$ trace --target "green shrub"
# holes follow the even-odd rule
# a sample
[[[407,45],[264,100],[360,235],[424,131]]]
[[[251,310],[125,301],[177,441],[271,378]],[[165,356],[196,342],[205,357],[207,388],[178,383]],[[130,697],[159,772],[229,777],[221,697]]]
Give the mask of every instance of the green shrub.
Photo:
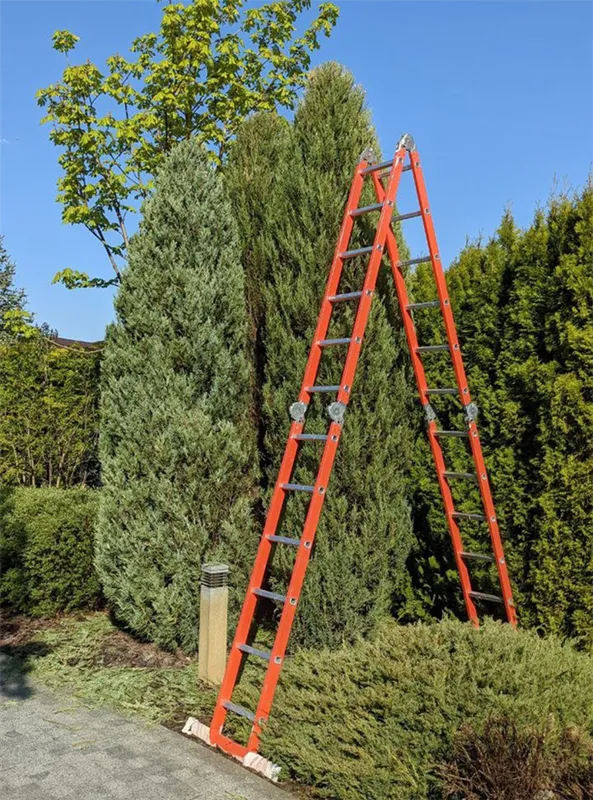
[[[339,800],[362,798],[376,800],[422,800],[443,796],[437,773],[439,763],[449,762],[457,732],[468,722],[479,732],[489,717],[506,716],[523,725],[545,725],[552,716],[559,731],[574,724],[589,735],[593,730],[593,658],[556,639],[540,639],[534,632],[518,631],[491,621],[478,630],[454,620],[439,623],[401,627],[389,622],[372,640],[338,651],[301,651],[286,662],[270,721],[264,735],[263,753],[284,766],[286,774],[303,783],[315,786],[321,796]],[[252,708],[253,692],[246,687],[236,695],[240,704]]]
[[[94,550],[94,529],[98,497],[96,492],[84,488],[66,489],[43,488],[27,489],[3,489],[0,495],[0,558],[2,569],[0,580],[0,595],[2,604],[7,610],[41,617],[97,606],[100,595],[99,582],[93,566]]]

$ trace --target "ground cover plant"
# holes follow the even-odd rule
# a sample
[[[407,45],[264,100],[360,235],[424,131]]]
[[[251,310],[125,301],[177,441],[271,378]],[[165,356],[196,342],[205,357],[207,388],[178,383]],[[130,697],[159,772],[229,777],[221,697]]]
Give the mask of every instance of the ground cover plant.
[[[264,736],[262,752],[283,766],[282,776],[310,789],[315,797],[347,800],[370,797],[374,800],[440,800],[453,784],[455,770],[467,775],[467,763],[460,754],[468,744],[468,723],[472,728],[472,746],[482,748],[482,768],[492,753],[498,758],[496,748],[487,746],[492,719],[510,718],[523,736],[528,727],[538,736],[546,731],[545,770],[554,768],[562,791],[578,778],[582,783],[587,777],[582,768],[593,727],[593,658],[553,638],[545,639],[492,622],[477,631],[467,624],[448,621],[402,627],[388,622],[372,640],[338,650],[300,651],[286,662],[270,722]],[[68,618],[24,641],[5,639],[7,652],[26,664],[32,675],[55,689],[69,689],[84,702],[105,705],[180,729],[189,714],[209,722],[216,692],[198,683],[196,661],[181,654],[164,654],[117,631],[104,613],[80,619]],[[247,707],[254,703],[261,676],[257,666],[245,671],[236,699]],[[583,744],[567,757],[567,734]],[[514,796],[483,795],[475,800],[515,800]],[[561,800],[585,800],[577,795],[559,794]]]

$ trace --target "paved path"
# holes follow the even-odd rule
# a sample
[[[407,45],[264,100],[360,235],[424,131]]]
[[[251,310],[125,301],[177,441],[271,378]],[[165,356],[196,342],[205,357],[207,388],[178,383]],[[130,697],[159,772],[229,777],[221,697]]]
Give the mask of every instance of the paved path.
[[[206,747],[160,726],[151,727],[137,719],[133,720],[103,709],[89,709],[75,699],[57,695],[39,686],[31,684],[24,675],[16,681],[0,682],[0,799],[5,800],[53,800],[57,798],[76,798],[80,800],[208,800],[289,800],[293,796]]]

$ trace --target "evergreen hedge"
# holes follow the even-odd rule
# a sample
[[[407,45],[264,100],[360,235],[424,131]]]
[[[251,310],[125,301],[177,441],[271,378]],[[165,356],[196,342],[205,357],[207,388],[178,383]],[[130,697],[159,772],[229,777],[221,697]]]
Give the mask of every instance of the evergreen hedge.
[[[509,212],[490,241],[469,244],[449,271],[447,279],[472,393],[480,408],[479,424],[517,602],[520,624],[579,639],[583,645],[593,649],[593,442],[590,435],[593,423],[593,188],[590,184],[574,196],[558,196],[536,214],[532,225],[524,231],[517,228]],[[422,435],[416,473],[416,526],[418,537],[411,562],[417,593],[425,610],[433,614],[459,603],[460,594],[430,456]],[[444,340],[437,314],[424,312],[417,322],[423,344]],[[456,401],[441,397],[434,402],[443,427],[463,427]],[[415,300],[434,298],[431,276],[421,267],[415,281]],[[469,464],[465,445],[447,446],[452,470],[467,471]],[[428,368],[429,386],[445,386],[451,378],[433,358]],[[486,530],[468,530],[466,549],[488,548]],[[476,494],[460,510],[477,510]],[[489,590],[489,575],[483,574],[480,587]]]
[[[115,302],[116,322],[108,328],[102,377],[100,446],[103,482],[98,527],[96,564],[107,596],[118,618],[135,632],[166,648],[182,647],[190,653],[197,647],[201,564],[206,560],[222,559],[234,566],[234,579],[245,588],[238,571],[249,570],[254,554],[251,514],[256,478],[250,404],[251,371],[247,355],[247,319],[239,243],[233,214],[218,176],[197,142],[189,141],[175,147],[158,176],[153,197],[145,203],[140,229],[130,244],[129,263]],[[233,593],[235,611],[239,596]]]
[[[364,93],[344,67],[330,62],[312,72],[291,126],[275,116],[259,114],[245,124],[232,150],[225,174],[241,230],[251,305],[255,365],[261,401],[259,432],[264,488],[269,493],[276,479],[289,425],[288,407],[297,398],[354,170],[363,150],[371,145],[379,153]],[[404,566],[412,537],[407,478],[413,433],[408,414],[410,393],[401,327],[395,311],[394,287],[385,267],[373,305],[340,445],[316,539],[315,549],[299,604],[291,641],[306,646],[337,646],[371,630],[391,609],[405,585]],[[295,476],[297,482],[312,484],[321,454],[318,444],[303,445]],[[281,528],[285,536],[301,535],[305,509],[299,498],[289,498]],[[326,432],[328,424],[326,409],[332,397],[325,394],[312,403],[307,415],[307,432]],[[338,384],[346,352],[325,353],[318,384]],[[294,555],[278,548],[273,570],[279,591],[287,586]],[[347,336],[352,327],[354,309],[344,302],[334,315],[330,336]],[[366,261],[346,263],[340,291],[361,289]],[[358,221],[353,246],[372,241],[376,220],[366,215]],[[366,194],[360,204],[372,203],[371,194]]]
[[[96,491],[81,488],[65,489],[46,488],[14,489],[4,488],[0,493],[0,601],[4,609],[12,613],[24,613],[37,617],[49,617],[61,612],[68,612],[96,607],[100,601],[99,581],[93,565],[94,553],[94,536],[98,499]]]

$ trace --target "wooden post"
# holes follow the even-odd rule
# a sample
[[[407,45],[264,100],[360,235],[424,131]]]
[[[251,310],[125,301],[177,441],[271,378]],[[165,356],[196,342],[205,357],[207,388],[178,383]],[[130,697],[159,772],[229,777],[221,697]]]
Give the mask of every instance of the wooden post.
[[[222,564],[206,564],[202,566],[198,672],[200,680],[215,685],[220,685],[224,676],[226,661],[227,628],[228,612],[228,579],[229,567]]]

